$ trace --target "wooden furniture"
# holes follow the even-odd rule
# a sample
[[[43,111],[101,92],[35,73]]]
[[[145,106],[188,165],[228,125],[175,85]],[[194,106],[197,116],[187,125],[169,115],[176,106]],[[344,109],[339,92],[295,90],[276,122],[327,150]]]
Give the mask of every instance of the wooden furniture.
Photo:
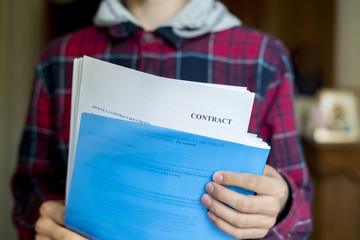
[[[307,0],[293,0],[289,1],[277,0],[221,0],[233,14],[240,18],[245,24],[257,28],[282,40],[289,50],[291,54],[302,52],[307,55],[308,60],[317,65],[321,72],[324,86],[333,86],[333,71],[334,33],[336,1],[334,0],[319,1]]]
[[[360,149],[360,145],[321,145],[307,141],[303,141],[304,151],[313,181],[314,181],[315,193],[313,207],[314,230],[310,239],[319,240],[343,239],[350,240],[360,239]]]

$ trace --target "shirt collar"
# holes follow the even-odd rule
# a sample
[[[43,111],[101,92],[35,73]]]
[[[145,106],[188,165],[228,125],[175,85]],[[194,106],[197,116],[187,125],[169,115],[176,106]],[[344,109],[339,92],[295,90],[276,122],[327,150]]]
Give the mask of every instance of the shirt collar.
[[[137,31],[144,31],[143,28],[129,21],[115,25],[107,27],[109,35],[114,38],[119,39],[124,39],[130,36],[136,32]],[[160,27],[153,32],[163,38],[175,47],[179,48],[183,39],[174,33],[172,28],[170,27]]]

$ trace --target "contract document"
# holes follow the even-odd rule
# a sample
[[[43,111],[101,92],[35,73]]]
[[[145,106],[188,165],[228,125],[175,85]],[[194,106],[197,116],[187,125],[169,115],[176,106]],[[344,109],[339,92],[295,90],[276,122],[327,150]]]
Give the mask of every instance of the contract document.
[[[71,123],[66,198],[66,214],[65,223],[67,227],[91,239],[190,239],[233,239],[214,226],[206,217],[207,210],[200,204],[200,198],[204,191],[205,184],[210,181],[213,173],[219,170],[235,171],[262,174],[270,148],[266,143],[247,131],[254,98],[254,94],[243,88],[163,78],[133,70],[85,56],[75,60],[73,78]],[[233,189],[244,194],[254,194],[245,189]]]

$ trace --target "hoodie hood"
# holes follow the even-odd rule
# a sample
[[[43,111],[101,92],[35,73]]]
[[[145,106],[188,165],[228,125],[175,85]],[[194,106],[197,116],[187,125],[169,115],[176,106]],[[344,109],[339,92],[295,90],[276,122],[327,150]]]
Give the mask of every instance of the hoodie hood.
[[[188,4],[176,15],[160,26],[163,27],[171,27],[176,35],[183,38],[194,38],[212,32],[219,32],[242,24],[240,20],[231,14],[222,3],[214,0],[189,0]],[[124,6],[120,0],[102,0],[98,10],[94,18],[94,25],[101,27],[106,27],[116,25],[125,22],[131,22],[138,25],[137,21],[133,15]]]

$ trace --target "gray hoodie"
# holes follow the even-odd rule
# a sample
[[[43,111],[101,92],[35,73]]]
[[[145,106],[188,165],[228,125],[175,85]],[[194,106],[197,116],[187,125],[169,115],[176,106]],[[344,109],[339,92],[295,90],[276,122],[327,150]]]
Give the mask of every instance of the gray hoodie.
[[[175,16],[160,26],[165,27],[172,27],[175,34],[183,38],[193,38],[212,32],[218,32],[235,26],[239,26],[242,24],[240,20],[231,14],[221,2],[214,0],[189,0],[189,3]],[[94,24],[101,27],[110,26],[129,21],[137,24],[135,17],[124,7],[120,0],[102,0],[98,10],[94,18]]]

